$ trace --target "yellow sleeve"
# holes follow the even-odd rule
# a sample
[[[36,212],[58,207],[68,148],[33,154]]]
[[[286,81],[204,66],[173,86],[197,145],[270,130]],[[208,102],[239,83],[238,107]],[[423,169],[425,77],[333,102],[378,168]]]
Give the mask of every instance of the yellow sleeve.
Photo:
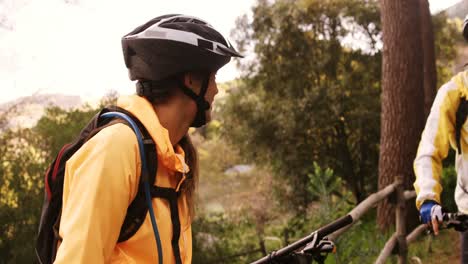
[[[440,183],[440,179],[442,170],[442,161],[448,154],[450,145],[455,148],[455,131],[456,113],[460,100],[460,94],[455,83],[451,81],[439,89],[433,104],[423,132],[414,163],[414,170],[416,177],[414,184],[415,189],[417,194],[416,203],[418,210],[425,200],[433,200],[441,204],[440,195],[442,191],[442,187]]]
[[[62,211],[60,227],[60,234],[63,239],[58,250],[55,263],[103,263],[108,262],[117,242],[121,226],[125,217],[127,208],[135,196],[137,191],[139,173],[141,164],[136,137],[132,129],[123,124],[117,124],[102,130],[87,142],[67,161],[65,174]]]

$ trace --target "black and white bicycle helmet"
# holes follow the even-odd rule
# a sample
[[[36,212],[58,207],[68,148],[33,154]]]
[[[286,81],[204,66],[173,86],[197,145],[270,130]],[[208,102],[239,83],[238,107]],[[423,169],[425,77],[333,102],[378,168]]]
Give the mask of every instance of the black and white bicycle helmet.
[[[192,124],[193,128],[206,124],[205,111],[211,107],[204,97],[209,83],[209,74],[215,72],[229,62],[232,57],[242,57],[224,37],[208,23],[196,17],[177,14],[170,14],[157,17],[138,27],[122,38],[122,45],[125,62],[131,80],[138,80],[137,87],[137,94],[150,98],[154,96],[152,92],[156,82],[191,71],[207,73],[203,82],[200,93],[196,94],[180,80],[179,85],[183,92],[197,103],[197,111],[195,119]]]
[[[229,62],[231,57],[242,57],[223,36],[208,23],[200,19],[195,17],[177,14],[170,14],[157,17],[138,27],[134,30],[123,37],[122,42],[125,63],[129,71],[129,76],[131,80],[151,80],[156,81],[161,80],[179,73],[191,71],[198,71],[215,72],[220,68]]]

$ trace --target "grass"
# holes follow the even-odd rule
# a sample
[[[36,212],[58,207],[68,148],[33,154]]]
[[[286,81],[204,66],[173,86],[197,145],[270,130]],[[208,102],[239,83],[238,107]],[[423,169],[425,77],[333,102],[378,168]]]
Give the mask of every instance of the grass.
[[[330,254],[326,262],[328,264],[352,264],[357,263],[361,264],[374,263],[388,238],[392,235],[390,234],[383,234],[379,232],[372,218],[358,226],[353,226],[349,231],[342,235],[338,241],[338,250],[337,254]],[[459,246],[460,240],[459,233],[452,229],[441,230],[440,235],[436,236],[422,234],[416,241],[409,245],[408,258],[407,264],[451,264],[460,262],[460,251]],[[398,263],[396,255],[392,255],[385,263]]]
[[[420,263],[417,261],[411,259],[416,257],[420,259],[421,263],[428,264],[460,263],[460,236],[458,232],[454,230],[450,229],[448,230],[442,230],[438,236],[433,236],[423,235],[413,244],[409,244],[409,249],[408,256],[411,261],[408,263]]]

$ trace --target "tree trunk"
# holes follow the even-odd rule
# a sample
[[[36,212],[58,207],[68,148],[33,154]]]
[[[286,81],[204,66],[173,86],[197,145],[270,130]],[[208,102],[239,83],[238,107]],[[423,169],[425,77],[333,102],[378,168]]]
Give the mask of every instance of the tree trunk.
[[[428,0],[419,0],[420,16],[420,21],[422,41],[423,58],[424,98],[424,106],[425,120],[428,116],[434,99],[436,95],[437,87],[437,76],[435,60],[435,44],[433,30],[432,18],[430,12]]]
[[[337,141],[338,150],[340,148],[339,157],[342,162],[342,170],[343,176],[348,186],[354,195],[357,203],[360,203],[365,197],[364,190],[360,188],[360,178],[356,175],[355,171],[355,167],[348,143],[348,136],[346,132],[345,123],[341,120],[339,120],[336,126]]]
[[[424,115],[423,108],[424,102],[422,66],[423,62],[423,55],[421,51],[421,38],[419,16],[418,1],[412,0],[381,0],[381,15],[383,35],[382,96],[381,100],[382,106],[380,153],[379,162],[379,189],[383,188],[394,181],[398,175],[403,175],[405,189],[413,189],[412,184],[415,178],[412,167],[424,122]],[[394,223],[395,215],[394,207],[386,200],[378,206],[378,224],[381,229],[386,230]],[[407,221],[412,226],[418,222],[417,213],[414,206],[408,206],[409,211]]]

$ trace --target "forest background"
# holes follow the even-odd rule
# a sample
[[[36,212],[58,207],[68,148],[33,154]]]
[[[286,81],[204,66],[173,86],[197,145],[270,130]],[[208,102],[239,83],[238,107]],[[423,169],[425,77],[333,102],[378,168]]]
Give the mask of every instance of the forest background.
[[[370,194],[379,190],[379,160],[382,156],[381,148],[382,108],[382,54],[383,50],[381,8],[378,1],[368,0],[279,0],[273,1],[259,0],[252,9],[253,17],[240,16],[232,36],[241,52],[251,52],[256,55],[236,62],[243,73],[239,79],[219,84],[220,92],[216,99],[213,122],[203,128],[190,131],[199,152],[201,176],[198,188],[197,216],[193,224],[194,248],[193,263],[247,263],[307,235],[315,229],[345,214]],[[20,116],[37,101],[54,100],[37,94],[2,106],[0,119],[0,263],[30,263],[34,256],[34,238],[37,230],[44,190],[43,174],[62,145],[72,140],[90,119],[102,106],[114,103],[118,96],[117,92],[109,92],[98,105],[85,104],[71,107],[49,105],[38,120],[25,126]],[[432,75],[420,68],[418,79],[432,78],[433,94],[422,93],[424,98],[434,96],[437,88],[449,80],[454,73],[463,69],[464,43],[461,36],[461,20],[442,12],[429,17],[429,23],[420,23],[421,33],[428,25],[433,33],[427,35],[421,34],[421,46],[432,42],[434,71]],[[380,220],[375,209],[337,241],[338,251],[327,263],[372,263],[390,234],[393,226]],[[455,181],[452,153],[445,166],[443,177],[444,184],[443,203],[448,209],[456,210],[453,200]],[[423,258],[431,255],[424,237],[410,253]],[[419,9],[412,10],[416,20],[423,19],[426,0],[420,0]],[[420,98],[404,98],[413,101],[421,113],[427,113],[427,107]],[[457,248],[455,240],[445,248]],[[415,121],[407,118],[406,123],[411,124]]]

